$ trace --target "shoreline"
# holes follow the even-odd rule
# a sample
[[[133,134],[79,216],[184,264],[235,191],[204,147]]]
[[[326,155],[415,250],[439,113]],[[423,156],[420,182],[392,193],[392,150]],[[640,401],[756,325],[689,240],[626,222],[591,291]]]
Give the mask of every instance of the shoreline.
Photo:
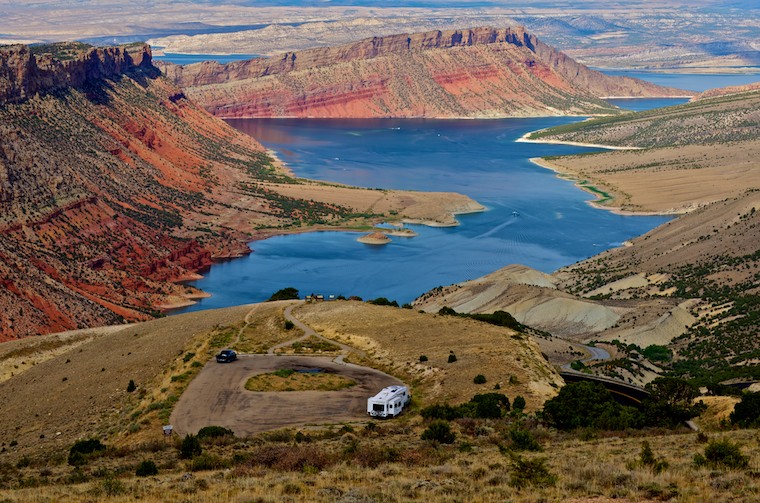
[[[256,252],[252,246],[255,242],[279,236],[301,234],[313,232],[341,232],[366,233],[369,229],[356,227],[338,226],[316,225],[311,227],[274,229],[261,229],[253,231],[249,239],[246,243],[251,250],[251,254]],[[211,298],[212,294],[199,289],[200,293],[187,296],[185,301],[172,302],[153,306],[158,310],[167,315],[171,315],[173,311],[196,304],[196,299]],[[434,228],[456,227],[462,224],[454,218],[452,223],[446,223],[433,220],[418,219],[401,219],[400,223],[405,224],[422,225]],[[468,210],[448,213],[453,217],[457,215],[480,213],[487,210],[481,204],[479,209]],[[397,231],[390,231],[389,234],[401,237],[417,237],[416,233],[410,234]],[[365,244],[382,245],[391,241],[380,243],[362,241],[360,236],[356,241]],[[203,275],[195,270],[193,280],[204,279]],[[214,259],[214,265],[229,258]],[[377,222],[368,226],[373,229]],[[395,222],[386,222],[393,226]]]
[[[523,143],[556,144],[568,145],[573,146],[591,148],[597,148],[609,150],[642,150],[642,147],[630,147],[607,145],[557,140],[535,139],[530,139],[529,136],[541,130],[534,130],[526,133],[516,140],[514,142]],[[575,155],[574,153],[569,155]]]
[[[616,215],[627,216],[675,216],[687,213],[687,211],[666,211],[662,212],[650,211],[636,211],[623,209],[618,206],[607,206],[599,203],[598,201],[603,199],[598,192],[604,192],[593,185],[583,185],[582,182],[575,173],[565,171],[541,157],[534,157],[527,160],[542,168],[554,172],[557,176],[573,182],[575,187],[595,196],[596,200],[587,200],[586,203],[597,209],[609,211]],[[614,195],[608,194],[611,202],[615,200]],[[591,190],[596,189],[597,191]]]

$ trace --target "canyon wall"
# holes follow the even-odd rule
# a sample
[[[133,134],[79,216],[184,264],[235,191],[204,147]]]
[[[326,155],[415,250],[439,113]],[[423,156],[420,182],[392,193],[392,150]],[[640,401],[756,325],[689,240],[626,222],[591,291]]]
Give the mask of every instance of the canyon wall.
[[[86,50],[63,62],[48,54],[32,54],[27,46],[13,46],[0,49],[0,339],[150,318],[157,305],[181,301],[186,294],[198,293],[175,283],[210,265],[215,256],[232,256],[249,252],[246,235],[218,217],[235,206],[237,183],[274,171],[261,145],[195,106],[151,64],[150,48],[143,45]],[[251,200],[248,212],[242,209],[239,218],[257,218],[260,207]]]
[[[78,88],[98,80],[118,77],[125,73],[137,70],[154,71],[150,47],[142,43],[131,46],[99,48],[91,48],[74,58],[62,61],[55,58],[52,53],[34,54],[28,46],[18,45],[0,47],[0,102],[20,102],[41,93],[51,92],[55,90],[70,87]]]
[[[602,114],[615,113],[615,109],[599,98],[607,96],[661,96],[684,95],[683,91],[661,87],[636,79],[608,76],[584,66],[545,44],[521,27],[498,29],[485,27],[466,30],[453,30],[377,37],[338,47],[319,48],[221,65],[215,61],[183,66],[159,63],[162,71],[208,111],[222,117],[509,117]]]

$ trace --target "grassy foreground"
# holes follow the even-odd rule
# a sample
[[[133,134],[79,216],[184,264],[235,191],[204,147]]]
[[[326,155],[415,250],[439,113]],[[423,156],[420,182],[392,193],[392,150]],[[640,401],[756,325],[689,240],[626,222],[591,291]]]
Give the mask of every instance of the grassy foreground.
[[[699,468],[692,463],[695,454],[705,452],[706,436],[684,432],[617,433],[613,436],[586,431],[575,434],[563,434],[523,424],[539,442],[543,452],[525,452],[518,449],[522,444],[509,432],[515,429],[504,420],[459,420],[451,423],[457,439],[449,446],[419,439],[424,424],[420,417],[413,413],[395,420],[319,430],[283,430],[245,439],[227,437],[203,440],[203,453],[189,460],[179,459],[179,441],[154,442],[128,448],[106,449],[78,469],[68,465],[65,458],[22,460],[14,466],[6,463],[0,467],[0,501],[132,501],[296,501],[504,501],[527,502],[550,501],[756,501],[760,495],[758,456],[760,446],[756,430],[729,431],[713,435],[735,441],[750,458],[749,466],[743,469]],[[654,457],[667,463],[662,471],[641,462],[643,441],[651,443]],[[135,468],[144,460],[154,461],[159,473],[148,477],[135,477]]]

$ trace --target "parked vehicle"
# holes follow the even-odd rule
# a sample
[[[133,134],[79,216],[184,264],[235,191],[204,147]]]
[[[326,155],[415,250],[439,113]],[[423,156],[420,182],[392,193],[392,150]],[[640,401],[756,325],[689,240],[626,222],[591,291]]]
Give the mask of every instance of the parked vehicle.
[[[235,351],[228,349],[223,349],[216,357],[217,362],[222,363],[228,363],[233,361],[237,359],[237,355]]]
[[[398,385],[384,388],[374,396],[368,399],[367,408],[367,412],[370,416],[382,418],[394,417],[401,413],[404,407],[410,403],[411,397],[407,387]]]

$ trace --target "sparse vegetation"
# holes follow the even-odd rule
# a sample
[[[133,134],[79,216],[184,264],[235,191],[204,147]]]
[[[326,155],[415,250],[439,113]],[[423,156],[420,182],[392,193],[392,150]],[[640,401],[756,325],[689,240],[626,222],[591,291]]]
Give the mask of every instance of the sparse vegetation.
[[[297,372],[291,369],[280,369],[274,372],[266,374],[259,374],[248,379],[244,387],[250,391],[303,391],[307,390],[330,391],[335,391],[347,388],[355,385],[356,381],[340,375],[321,372]]]
[[[706,467],[714,469],[743,469],[748,467],[749,463],[749,457],[741,453],[739,445],[726,439],[720,440],[711,440],[705,448],[704,455],[698,453],[694,457],[694,465],[697,467]]]
[[[429,440],[444,444],[450,444],[454,442],[457,436],[452,432],[450,424],[446,421],[441,419],[436,419],[431,421],[427,428],[423,432],[421,436],[421,440]]]
[[[192,434],[187,434],[182,440],[180,444],[179,451],[179,455],[180,459],[192,459],[202,454],[203,449],[199,440],[196,436]]]
[[[143,460],[137,467],[135,471],[136,476],[142,477],[153,476],[158,475],[158,469],[155,463],[151,460]]]

